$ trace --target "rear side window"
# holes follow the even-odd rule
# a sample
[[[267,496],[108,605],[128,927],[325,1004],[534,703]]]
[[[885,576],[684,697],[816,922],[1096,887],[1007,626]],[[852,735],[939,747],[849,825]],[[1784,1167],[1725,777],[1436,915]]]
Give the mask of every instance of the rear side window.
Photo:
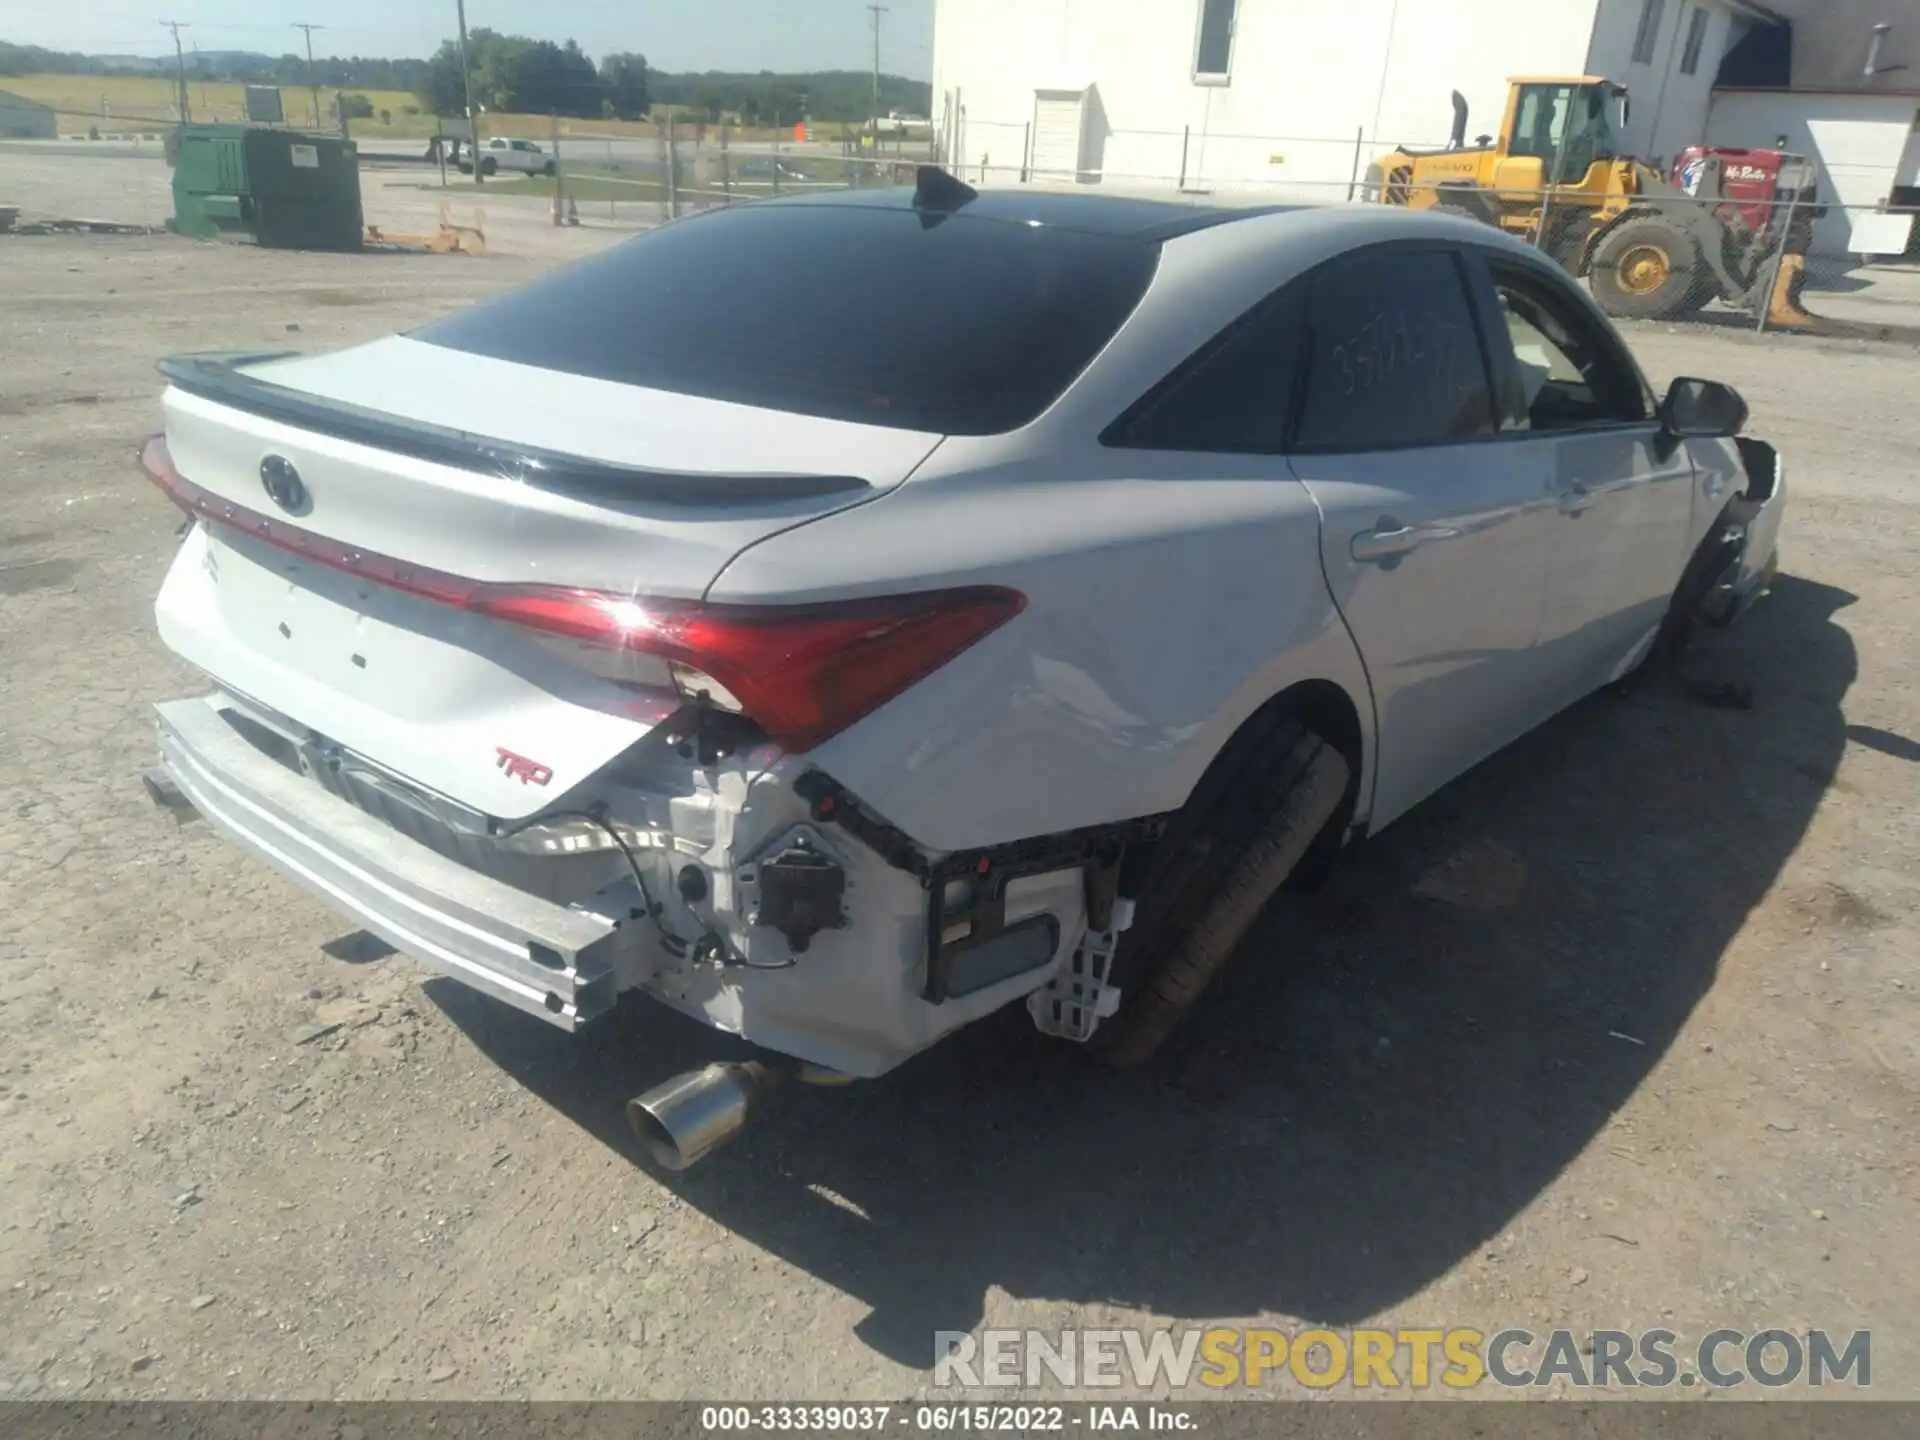
[[[1369,251],[1315,272],[1307,300],[1308,370],[1295,451],[1363,451],[1445,443],[1493,434],[1494,412],[1484,351],[1472,315],[1463,270],[1452,252],[1394,249]]]
[[[1261,454],[1282,454],[1303,352],[1302,287],[1294,285],[1263,302],[1161,383],[1102,437],[1104,443],[1130,448]]]
[[[1032,421],[1070,386],[1138,304],[1157,265],[1158,245],[1146,241],[967,216],[923,216],[903,206],[787,202],[733,207],[656,230],[488,303],[412,333],[417,340],[550,370],[767,408],[897,428],[965,435],[1000,433]]]

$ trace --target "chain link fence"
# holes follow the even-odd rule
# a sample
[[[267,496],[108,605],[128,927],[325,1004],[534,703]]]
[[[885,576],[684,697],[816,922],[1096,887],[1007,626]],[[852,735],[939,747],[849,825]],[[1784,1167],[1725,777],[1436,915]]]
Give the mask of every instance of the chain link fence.
[[[1567,187],[1535,190],[1413,186],[1381,172],[1377,163],[1385,154],[1441,151],[1446,141],[1424,136],[1402,143],[1357,132],[1346,137],[1218,134],[1181,130],[1116,130],[1089,114],[1073,149],[1036,136],[1033,124],[977,120],[961,114],[943,124],[941,138],[955,172],[973,186],[1039,186],[1228,205],[1380,203],[1444,209],[1491,224],[1542,250],[1589,284],[1602,306],[1618,317],[1772,330],[1781,329],[1920,341],[1920,190],[1897,184],[1897,174],[1852,168],[1801,187],[1789,167],[1778,174],[1741,165],[1682,167],[1656,194],[1582,197]],[[1845,203],[1833,193],[1837,184],[1850,196],[1881,195],[1874,203]]]
[[[721,205],[805,193],[911,184],[917,167],[935,158],[929,134],[800,131],[740,129],[726,125],[655,126],[651,134],[609,134],[573,129],[553,137],[533,136],[557,154],[558,177],[495,175],[486,186],[493,194],[557,193],[566,213],[608,223],[639,226],[656,224]]]
[[[1028,187],[1126,194],[1214,205],[1385,203],[1450,209],[1484,221],[1545,251],[1591,286],[1602,305],[1617,316],[1673,322],[1920,339],[1920,189],[1898,186],[1896,174],[1846,169],[1790,193],[1770,175],[1729,168],[1702,183],[1692,174],[1658,194],[1584,200],[1567,190],[1420,188],[1377,168],[1384,154],[1444,149],[1427,136],[1402,145],[1381,138],[1196,133],[1192,130],[1115,130],[1091,115],[1077,136],[1036,135],[1033,124],[974,120],[962,115],[919,130],[829,126],[771,129],[682,121],[645,126],[494,116],[485,133],[533,140],[542,147],[534,174],[499,169],[480,184],[435,160],[435,147],[419,139],[362,139],[363,168],[419,172],[419,182],[390,174],[407,189],[446,187],[452,198],[556,221],[641,229],[721,205],[781,196],[912,183],[918,165],[938,162],[975,187]],[[1843,203],[1833,191],[1886,197],[1874,204]],[[551,158],[556,175],[537,173]]]

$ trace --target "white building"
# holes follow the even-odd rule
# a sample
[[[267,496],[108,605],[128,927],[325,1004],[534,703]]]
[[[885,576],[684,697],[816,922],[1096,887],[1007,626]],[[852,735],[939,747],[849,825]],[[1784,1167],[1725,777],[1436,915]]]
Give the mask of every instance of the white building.
[[[1806,156],[1819,166],[1821,198],[1832,207],[1815,229],[1814,251],[1825,255],[1920,255],[1914,211],[1920,208],[1920,0],[1776,0],[1792,21],[1788,44],[1768,44],[1774,37],[1755,34],[1763,53],[1751,64],[1734,54],[1714,96],[1707,127],[1707,142],[1719,146],[1786,149]]]
[[[1452,121],[1450,94],[1458,89],[1470,104],[1468,137],[1499,130],[1509,76],[1600,74],[1630,87],[1632,107],[1624,140],[1632,153],[1660,157],[1701,139],[1720,58],[1752,26],[1778,24],[1780,14],[1751,0],[936,0],[933,78],[938,130],[955,164],[1003,181],[1021,175],[1135,187],[1179,183],[1189,190],[1300,189],[1339,194],[1373,155],[1397,144],[1444,144]]]

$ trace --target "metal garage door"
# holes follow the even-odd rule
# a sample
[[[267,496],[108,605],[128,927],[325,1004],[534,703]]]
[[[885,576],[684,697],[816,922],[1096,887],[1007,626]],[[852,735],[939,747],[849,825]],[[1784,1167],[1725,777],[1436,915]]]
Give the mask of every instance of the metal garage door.
[[[1085,91],[1037,91],[1036,96],[1030,162],[1031,173],[1036,180],[1076,180],[1080,169],[1085,107]]]

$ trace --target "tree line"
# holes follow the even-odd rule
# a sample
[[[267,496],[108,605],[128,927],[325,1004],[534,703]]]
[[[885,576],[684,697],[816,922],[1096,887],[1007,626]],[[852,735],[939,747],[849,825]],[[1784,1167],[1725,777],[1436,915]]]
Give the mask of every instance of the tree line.
[[[873,79],[870,71],[831,71],[796,74],[711,72],[654,75],[651,94],[656,104],[670,104],[712,121],[730,114],[751,125],[787,125],[804,118],[828,122],[857,122],[868,118],[873,105]],[[879,113],[883,116],[895,111],[925,117],[930,116],[931,83],[883,73],[880,79]]]
[[[749,125],[790,125],[804,118],[825,122],[856,122],[867,118],[873,105],[873,79],[867,71],[666,73],[651,70],[642,54],[620,53],[603,56],[597,65],[572,39],[560,44],[479,28],[468,35],[468,63],[474,103],[491,112],[633,119],[646,117],[654,106],[671,105],[689,117],[717,121],[730,117]],[[355,57],[315,58],[311,81],[328,87],[398,90],[414,94],[425,111],[444,116],[464,115],[466,101],[457,43],[448,39],[428,60]],[[174,56],[129,60],[0,43],[0,75],[174,73]],[[190,79],[298,86],[310,83],[304,55],[221,51],[190,54],[185,63]],[[878,109],[927,116],[931,105],[930,83],[882,74]]]

